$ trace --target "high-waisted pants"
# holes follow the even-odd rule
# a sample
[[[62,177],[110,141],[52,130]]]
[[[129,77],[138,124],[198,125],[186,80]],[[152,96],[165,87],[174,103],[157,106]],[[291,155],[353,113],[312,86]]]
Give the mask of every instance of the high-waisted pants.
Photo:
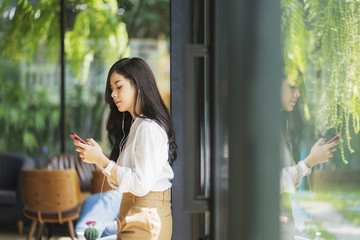
[[[170,191],[167,190],[163,192],[150,192],[146,195],[142,197],[138,197],[130,193],[124,193],[123,196],[120,209],[118,227],[119,231],[116,239],[127,240],[129,239],[134,240],[146,239],[157,240],[171,240],[172,232],[172,218],[170,198]]]

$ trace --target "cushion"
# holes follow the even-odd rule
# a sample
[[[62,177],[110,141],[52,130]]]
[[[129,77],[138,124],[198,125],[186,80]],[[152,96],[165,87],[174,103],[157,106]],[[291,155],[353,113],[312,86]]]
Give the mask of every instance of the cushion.
[[[112,228],[113,223],[117,218],[119,214],[120,206],[122,198],[122,193],[118,192],[118,190],[112,190],[101,193],[93,194],[86,199],[83,204],[81,210],[80,217],[77,221],[75,231],[78,235],[83,233],[88,227],[85,222],[95,221],[97,225],[93,226],[99,231],[99,236],[105,235],[107,234],[103,234],[106,227]],[[114,230],[116,235],[116,228],[115,230]]]
[[[0,190],[0,204],[3,205],[8,205],[16,204],[16,191],[14,190]]]
[[[0,189],[4,189],[9,190],[16,189],[18,184],[18,177],[22,167],[23,161],[24,160],[19,157],[18,157],[10,155],[1,154],[0,157]]]

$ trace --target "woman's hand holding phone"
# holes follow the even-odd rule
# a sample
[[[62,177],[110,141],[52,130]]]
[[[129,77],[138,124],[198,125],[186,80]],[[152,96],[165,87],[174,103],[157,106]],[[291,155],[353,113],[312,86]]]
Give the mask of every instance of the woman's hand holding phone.
[[[339,143],[339,137],[342,135],[338,134],[327,142],[326,143],[324,138],[322,138],[317,141],[312,148],[310,153],[304,160],[307,166],[310,168],[318,164],[328,162],[333,155],[333,152],[337,151],[335,146]]]
[[[109,161],[103,153],[103,152],[100,146],[96,141],[91,138],[86,140],[88,141],[86,142],[80,138],[80,137],[73,133],[69,135],[74,139],[74,143],[77,147],[75,150],[80,153],[79,154],[80,158],[85,162],[95,164],[99,166],[102,169],[107,163]]]
[[[88,162],[85,160],[84,153],[86,145],[90,145],[87,143],[80,137],[77,134],[73,133],[72,133],[68,135],[74,140],[74,144],[77,148],[75,150],[80,153],[79,154],[80,157],[83,161]]]

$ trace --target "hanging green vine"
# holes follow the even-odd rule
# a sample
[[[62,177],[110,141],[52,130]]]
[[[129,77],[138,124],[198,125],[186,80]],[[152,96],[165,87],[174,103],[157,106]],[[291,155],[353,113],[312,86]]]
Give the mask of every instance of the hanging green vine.
[[[309,22],[313,27],[316,38],[316,49],[319,53],[319,61],[314,61],[316,70],[320,72],[320,78],[323,94],[319,96],[319,114],[316,114],[319,129],[329,128],[334,128],[338,132],[342,132],[344,142],[340,145],[343,161],[347,163],[344,153],[344,143],[352,154],[354,150],[351,144],[350,125],[352,125],[355,133],[359,133],[360,101],[360,81],[359,77],[360,73],[360,41],[359,23],[360,3],[357,1],[349,0],[345,1],[329,0],[307,0],[305,2],[309,12]]]
[[[299,71],[304,72],[307,64],[305,54],[306,37],[305,36],[306,32],[305,29],[304,14],[305,14],[303,5],[301,2],[292,0],[281,0],[281,6],[283,10],[282,21],[282,34],[284,45],[283,43],[284,49],[283,49],[285,61],[285,75],[289,78],[290,82],[294,82],[297,80]]]
[[[296,69],[304,73],[304,93],[306,92],[305,106],[304,110],[309,109],[311,118],[318,132],[323,133],[330,128],[342,133],[340,149],[344,163],[347,163],[344,152],[344,144],[351,153],[355,151],[351,144],[351,138],[350,129],[352,128],[355,134],[359,133],[360,129],[360,36],[359,28],[360,2],[353,0],[308,0],[300,1],[282,0],[283,18],[285,76],[291,76]],[[301,47],[303,51],[303,56],[294,55]],[[297,24],[288,24],[293,22]],[[292,58],[289,56],[297,56]]]

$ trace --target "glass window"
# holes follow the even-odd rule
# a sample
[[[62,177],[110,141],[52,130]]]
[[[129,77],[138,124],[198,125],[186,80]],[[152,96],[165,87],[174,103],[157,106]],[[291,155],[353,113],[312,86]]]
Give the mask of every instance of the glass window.
[[[65,32],[64,37],[65,51],[65,133],[61,133],[61,65],[60,60],[61,52],[60,1],[44,0],[33,1],[1,1],[0,6],[0,102],[0,125],[3,129],[0,133],[0,151],[25,153],[33,158],[39,168],[43,167],[48,157],[61,151],[61,135],[65,134],[65,152],[76,153],[71,138],[66,137],[73,132],[85,139],[92,137],[102,144],[105,153],[109,153],[110,148],[107,144],[105,126],[108,114],[104,99],[105,85],[108,70],[113,63],[122,57],[142,57],[148,62],[154,73],[166,104],[170,106],[169,9],[170,5],[169,0],[145,1],[119,0],[106,0],[84,1],[65,0]]]
[[[282,100],[283,118],[281,148],[282,158],[281,181],[281,214],[280,218],[282,239],[287,239],[288,234],[309,239],[356,239],[360,237],[360,163],[359,139],[360,95],[359,66],[360,48],[359,41],[360,37],[359,22],[360,3],[356,1],[318,0],[305,1],[289,0],[281,0],[282,16],[282,42],[284,58],[284,80],[282,86]],[[335,136],[341,136],[329,143],[327,142]]]
[[[59,8],[58,1],[32,1],[32,5],[27,1],[1,1],[0,6],[0,62],[0,103],[0,125],[2,129],[0,133],[0,151],[23,153],[30,155],[38,167],[42,167],[51,152],[60,152],[59,136],[60,96],[59,98],[60,69],[58,61],[60,49],[60,38],[58,12],[53,10]]]

